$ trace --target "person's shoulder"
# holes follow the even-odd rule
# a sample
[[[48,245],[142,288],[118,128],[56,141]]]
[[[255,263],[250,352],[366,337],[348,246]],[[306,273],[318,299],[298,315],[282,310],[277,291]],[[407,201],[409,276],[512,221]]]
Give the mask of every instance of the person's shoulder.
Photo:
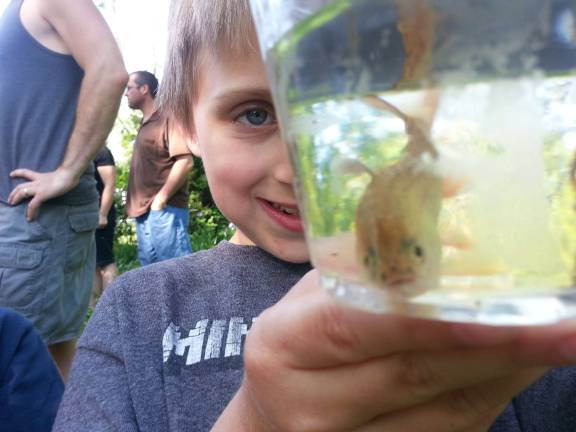
[[[190,284],[196,279],[198,275],[204,274],[212,268],[215,264],[219,262],[222,255],[222,249],[219,245],[210,249],[198,251],[188,255],[163,261],[134,269],[127,272],[118,277],[110,287],[112,291],[116,291],[121,295],[147,295],[157,293],[160,291],[184,284]],[[147,289],[141,289],[144,285]]]
[[[9,308],[0,307],[0,341],[2,341],[2,348],[0,351],[0,377],[5,376],[4,372],[9,368],[13,368],[15,364],[20,364],[27,363],[27,367],[35,366],[38,370],[43,370],[51,373],[57,377],[58,375],[52,364],[44,343],[39,333],[34,328],[32,323],[20,313]],[[25,376],[21,376],[17,378],[26,380]],[[30,391],[34,389],[23,390]]]
[[[201,250],[185,256],[171,259],[142,267],[126,272],[115,281],[126,289],[133,289],[137,290],[144,284],[155,289],[161,287],[167,283],[174,284],[190,283],[200,277],[204,279],[213,275],[224,275],[237,268],[254,267],[260,265],[274,264],[276,259],[259,248],[254,246],[239,246],[226,241],[222,241],[212,248]]]
[[[263,277],[278,278],[302,276],[309,268],[308,264],[297,265],[284,262],[255,246],[243,246],[234,244],[227,241],[223,241],[212,248],[196,252],[186,256],[168,260],[138,268],[125,273],[118,278],[105,290],[104,297],[108,294],[113,295],[118,303],[123,305],[132,304],[150,304],[172,296],[184,297],[186,293],[190,294],[195,293],[218,286],[226,286],[233,289],[230,281],[236,281],[237,286],[241,286],[243,281],[259,280]]]
[[[208,249],[197,251],[187,255],[162,261],[142,267],[137,268],[126,273],[125,275],[136,278],[139,277],[167,277],[175,273],[186,272],[186,273],[195,272],[194,267],[198,266],[213,260],[222,255],[223,251],[223,247],[219,244],[214,247]]]
[[[1,371],[5,370],[7,362],[11,361],[6,356],[10,357],[18,348],[24,340],[32,339],[41,340],[40,335],[35,331],[31,322],[18,312],[8,308],[0,307],[0,339],[2,342],[2,349],[0,353],[0,375],[2,375]]]
[[[0,307],[0,333],[8,332],[23,331],[27,331],[33,327],[30,321],[23,316],[19,313],[13,310],[8,308]]]
[[[39,333],[33,328],[31,323],[19,313],[7,308],[0,308],[0,340],[2,344],[0,351],[0,405],[0,431],[50,430],[64,391],[64,385],[53,361]]]
[[[97,154],[94,158],[94,162],[97,167],[102,166],[115,165],[115,163],[114,158],[112,152],[107,148],[109,147],[103,147]]]
[[[164,114],[160,110],[156,109],[144,123],[157,123],[161,125],[165,125],[168,121]]]

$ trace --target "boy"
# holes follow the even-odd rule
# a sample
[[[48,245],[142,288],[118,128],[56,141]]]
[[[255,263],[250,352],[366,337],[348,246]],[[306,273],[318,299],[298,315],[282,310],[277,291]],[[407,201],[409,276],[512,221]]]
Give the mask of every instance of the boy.
[[[514,395],[544,374],[548,366],[571,364],[576,358],[576,327],[569,325],[524,329],[499,329],[370,314],[339,305],[319,288],[316,271],[309,272],[308,255],[293,192],[293,174],[279,130],[247,6],[242,0],[184,0],[174,3],[171,27],[172,32],[164,83],[164,109],[191,133],[191,150],[202,158],[214,200],[238,230],[232,239],[208,250],[125,274],[107,289],[81,340],[72,375],[54,430],[193,431],[438,431],[497,431],[542,430],[574,432],[576,409],[573,403],[576,376],[571,369],[557,370],[509,404]],[[533,398],[545,393],[546,399],[535,405]],[[250,329],[244,349],[242,340]]]

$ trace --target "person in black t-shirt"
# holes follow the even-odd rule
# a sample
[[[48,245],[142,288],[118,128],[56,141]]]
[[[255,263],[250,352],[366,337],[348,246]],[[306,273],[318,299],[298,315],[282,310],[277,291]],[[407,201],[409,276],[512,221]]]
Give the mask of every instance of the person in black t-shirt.
[[[95,234],[97,254],[94,280],[91,303],[93,307],[105,288],[118,274],[118,270],[115,261],[113,250],[113,242],[116,223],[116,212],[114,206],[114,195],[116,175],[116,170],[114,158],[108,147],[104,147],[97,155],[94,160],[96,184],[100,198],[99,215],[99,224]]]

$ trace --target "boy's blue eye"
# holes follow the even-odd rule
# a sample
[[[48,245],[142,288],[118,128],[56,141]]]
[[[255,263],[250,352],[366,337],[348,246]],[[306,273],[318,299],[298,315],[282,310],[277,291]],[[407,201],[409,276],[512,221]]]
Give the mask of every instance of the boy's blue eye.
[[[251,124],[257,126],[259,126],[265,123],[269,116],[267,112],[263,110],[257,109],[248,110],[245,114],[247,121]]]
[[[256,128],[265,127],[271,125],[275,122],[274,114],[271,113],[269,109],[263,108],[254,107],[242,112],[236,119],[236,121],[248,127]]]

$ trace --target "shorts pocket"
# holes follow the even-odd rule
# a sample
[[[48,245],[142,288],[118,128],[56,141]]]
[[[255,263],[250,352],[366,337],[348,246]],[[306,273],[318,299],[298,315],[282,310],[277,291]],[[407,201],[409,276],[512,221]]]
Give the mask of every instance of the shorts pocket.
[[[84,265],[87,259],[93,255],[91,252],[94,244],[94,233],[98,225],[98,214],[93,212],[85,212],[81,213],[73,213],[68,215],[68,220],[70,227],[70,231],[66,251],[66,263],[65,267],[67,271],[76,269]]]
[[[0,244],[0,304],[2,306],[28,310],[41,303],[42,292],[46,283],[45,277],[48,270],[46,263],[46,248],[37,243],[33,245],[15,244]]]

